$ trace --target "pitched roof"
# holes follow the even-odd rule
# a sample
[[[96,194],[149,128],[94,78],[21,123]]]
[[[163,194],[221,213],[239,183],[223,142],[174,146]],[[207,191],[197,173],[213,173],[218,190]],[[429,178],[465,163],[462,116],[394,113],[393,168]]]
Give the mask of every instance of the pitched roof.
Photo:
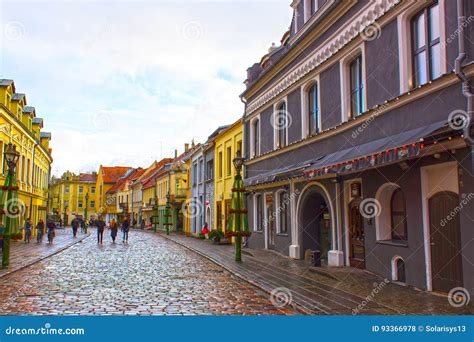
[[[21,93],[14,93],[12,96],[12,101],[19,101],[23,99],[25,99],[25,94]]]
[[[163,166],[157,167],[153,173],[148,177],[142,181],[142,188],[145,189],[154,186],[156,183],[156,179],[160,177],[161,175],[165,174],[169,171],[170,167],[170,164],[166,164]]]
[[[40,132],[40,138],[46,138],[51,139],[51,133],[49,132]]]
[[[0,86],[9,86],[13,84],[14,82],[13,80],[7,79],[0,79]]]
[[[39,118],[35,117],[32,122],[33,124],[37,124],[41,126],[42,128],[43,126],[43,118]]]
[[[108,184],[117,182],[130,168],[131,167],[127,167],[119,166],[111,167],[101,166],[101,171],[99,172],[102,172],[103,182]]]
[[[138,172],[142,172],[143,170],[142,168],[138,168],[136,169],[132,168],[128,170],[127,171],[127,172],[117,180],[117,181],[107,192],[108,194],[118,192],[116,191],[123,190],[125,187],[126,182],[134,177]]]
[[[78,178],[80,182],[91,182],[95,183],[97,179],[97,174],[95,173],[81,173]]]

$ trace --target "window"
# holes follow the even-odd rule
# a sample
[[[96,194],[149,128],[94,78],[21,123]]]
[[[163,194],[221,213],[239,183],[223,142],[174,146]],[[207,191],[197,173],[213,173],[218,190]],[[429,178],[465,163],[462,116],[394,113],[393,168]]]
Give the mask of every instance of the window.
[[[318,94],[318,84],[319,83],[315,82],[309,86],[306,91],[305,105],[304,107],[305,113],[305,117],[303,120],[303,124],[306,126],[303,135],[303,137],[312,135],[317,134],[320,130],[320,114]]]
[[[251,157],[255,157],[259,155],[260,153],[260,121],[259,117],[257,117],[252,120],[250,124],[250,134],[251,138],[250,143]]]
[[[407,225],[406,204],[404,195],[401,189],[399,188],[393,192],[391,200],[391,224],[392,240],[407,240]]]
[[[214,165],[213,164],[213,160],[209,160],[208,162],[207,160],[207,176],[206,174],[207,180],[212,180],[213,178],[213,169]]]
[[[225,229],[228,229],[229,220],[230,218],[231,200],[227,199],[229,200],[225,200]]]
[[[81,194],[82,194],[84,190],[84,188],[81,184],[78,189],[80,195]]]
[[[65,188],[65,193],[69,193],[69,185],[66,185]]]
[[[264,223],[263,200],[263,196],[260,194],[256,194],[254,197],[254,230],[257,231],[263,231]]]
[[[31,162],[29,158],[27,160],[26,176],[26,180],[27,184],[30,184],[30,170],[31,164],[30,166]]]
[[[204,163],[202,159],[200,159],[199,162],[199,183],[202,183],[204,179],[203,180],[204,176],[204,172],[203,167],[204,169]]]
[[[274,113],[274,127],[276,131],[276,148],[281,148],[287,146],[287,137],[288,121],[287,106],[285,101],[278,105],[276,110]]]
[[[218,157],[218,172],[219,178],[222,178],[223,174],[223,159],[222,152],[223,151],[219,152]]]
[[[364,110],[364,97],[363,92],[364,90],[363,77],[362,56],[360,55],[353,59],[349,66],[350,80],[350,99],[351,117],[354,118],[361,114]]]
[[[90,203],[90,208],[95,208],[95,201],[91,200]]]
[[[97,187],[93,186],[90,188],[91,193],[94,194],[95,194],[96,188]]]
[[[198,179],[197,171],[198,173],[197,168],[197,163],[193,163],[193,171],[192,180],[193,184],[191,185],[196,186],[197,184],[197,177]]]
[[[232,167],[232,150],[230,146],[226,148],[226,175],[229,176],[231,175]]]
[[[441,53],[439,15],[439,5],[436,3],[431,6],[422,10],[412,20],[412,33],[413,69],[414,87],[424,84],[431,80],[435,79],[441,75]]]
[[[311,4],[311,15],[315,14],[318,8],[318,0],[310,0]]]
[[[84,201],[80,200],[78,202],[78,208],[83,208],[83,202]]]
[[[278,218],[278,233],[285,234],[288,232],[289,210],[289,197],[287,192],[286,191],[282,191],[278,193],[278,206],[277,210]]]
[[[222,203],[221,201],[217,201],[216,204],[216,212],[217,228],[218,230],[222,230]]]

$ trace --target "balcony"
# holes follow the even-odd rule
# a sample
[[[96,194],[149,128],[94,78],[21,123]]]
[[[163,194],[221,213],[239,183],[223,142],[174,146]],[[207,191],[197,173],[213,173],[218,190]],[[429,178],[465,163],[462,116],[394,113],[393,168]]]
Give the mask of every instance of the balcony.
[[[174,196],[177,199],[181,199],[186,198],[186,194],[188,189],[186,188],[178,188],[180,189],[176,189]]]

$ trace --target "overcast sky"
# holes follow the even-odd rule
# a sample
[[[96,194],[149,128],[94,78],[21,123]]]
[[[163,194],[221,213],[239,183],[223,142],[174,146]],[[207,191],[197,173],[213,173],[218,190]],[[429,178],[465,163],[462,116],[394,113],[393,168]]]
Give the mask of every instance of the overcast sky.
[[[78,172],[97,170],[99,165],[148,166],[153,160],[173,155],[176,147],[182,152],[185,142],[202,142],[220,125],[231,123],[241,117],[244,107],[238,96],[244,89],[247,67],[260,59],[273,42],[277,43],[290,24],[291,14],[290,0],[260,1],[73,1],[0,1],[0,22],[2,29],[0,52],[0,78],[14,79],[18,92],[26,93],[28,104],[36,107],[37,116],[45,119],[44,131],[52,131],[53,173],[58,175],[67,170]]]

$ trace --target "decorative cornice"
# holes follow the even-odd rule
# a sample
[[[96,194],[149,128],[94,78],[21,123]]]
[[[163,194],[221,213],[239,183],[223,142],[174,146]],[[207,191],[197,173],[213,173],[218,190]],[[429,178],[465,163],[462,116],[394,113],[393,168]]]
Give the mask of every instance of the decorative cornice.
[[[353,39],[357,36],[393,7],[401,2],[401,0],[373,0],[368,7],[355,15],[350,22],[349,26],[342,30],[311,54],[311,55],[296,66],[284,76],[270,89],[247,105],[246,117],[256,111],[297,82],[340,50]]]

